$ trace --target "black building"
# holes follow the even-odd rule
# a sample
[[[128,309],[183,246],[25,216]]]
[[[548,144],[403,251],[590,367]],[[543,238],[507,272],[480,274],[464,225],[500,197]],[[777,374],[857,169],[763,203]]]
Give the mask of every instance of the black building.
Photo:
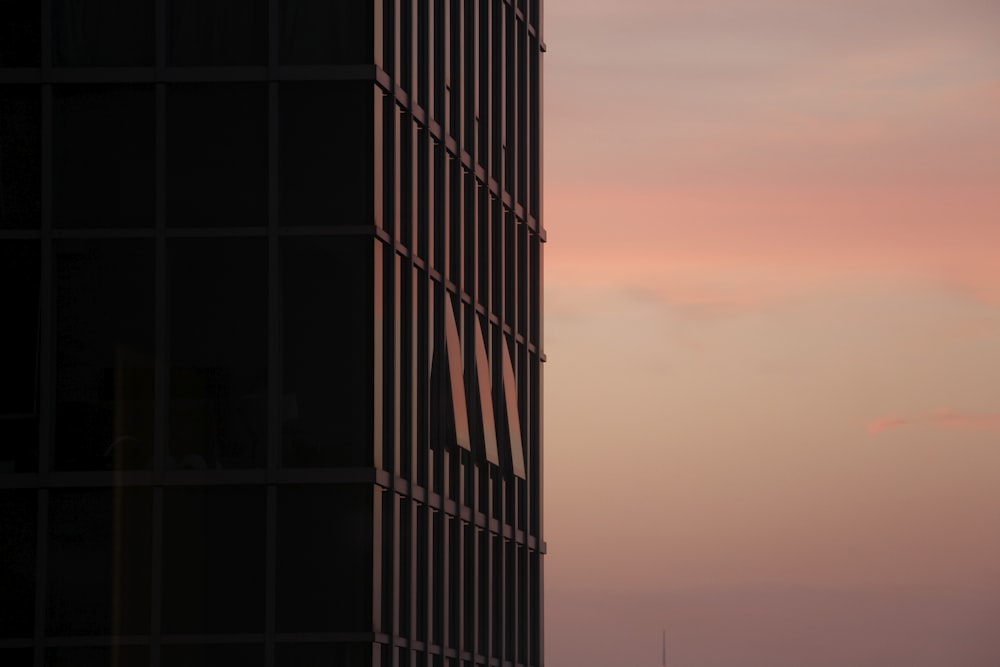
[[[543,665],[542,427],[541,1],[522,0],[0,0],[0,279],[2,286],[0,401],[0,665],[17,666],[329,665],[402,666]]]

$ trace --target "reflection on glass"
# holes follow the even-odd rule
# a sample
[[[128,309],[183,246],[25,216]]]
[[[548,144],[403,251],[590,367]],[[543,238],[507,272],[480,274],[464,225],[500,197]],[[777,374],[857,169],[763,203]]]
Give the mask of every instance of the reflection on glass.
[[[38,87],[5,85],[0,98],[0,228],[37,228],[40,223],[40,156],[41,152],[40,133],[40,97]],[[2,9],[16,3],[0,3],[0,24],[2,24]],[[0,33],[0,45],[4,38]],[[23,6],[31,6],[26,1]]]
[[[56,490],[50,491],[47,567],[47,634],[58,635],[145,634],[149,632],[151,575],[151,489],[136,487],[115,488]]]
[[[37,502],[36,492],[32,490],[5,490],[0,493],[0,520],[2,527],[2,542],[0,562],[0,638],[29,638],[33,637],[34,615],[30,612],[34,609],[35,585]]]
[[[264,628],[264,528],[265,524],[264,488],[217,486],[213,487],[169,487],[164,490],[163,559],[163,631],[174,634],[262,632]],[[217,664],[242,664],[222,662]]]
[[[373,494],[380,494],[370,486],[326,485],[278,486],[277,524],[276,623],[279,632],[371,632],[373,628],[372,605],[373,541]],[[279,664],[317,664],[283,659]],[[327,664],[344,664],[336,661]]]
[[[52,0],[54,65],[59,66],[86,67],[113,66],[152,66],[154,58],[154,0]]]
[[[167,140],[166,163],[168,224],[173,227],[241,226],[261,226],[267,223],[267,119],[268,105],[265,84],[214,84],[178,84],[170,86],[167,92]]]
[[[468,413],[465,395],[465,384],[462,366],[462,350],[455,316],[450,297],[448,295],[444,311],[445,329],[445,354],[447,361],[447,374],[451,400],[450,402],[453,419],[454,431],[457,445],[471,451],[471,441],[468,420]]]
[[[287,467],[373,466],[374,375],[372,364],[374,345],[374,298],[373,287],[375,242],[371,238],[341,237],[281,238],[282,361],[283,365],[282,410],[282,463]]]
[[[263,466],[266,441],[266,384],[267,380],[266,309],[266,246],[263,238],[171,239],[167,246],[168,311],[170,357],[169,423],[167,468],[201,469]]]
[[[4,334],[5,343],[0,350],[0,365],[4,369],[0,380],[0,473],[31,472],[37,469],[39,434],[38,409],[39,388],[40,274],[40,246],[38,241],[5,240],[0,245],[0,283],[8,288],[4,290],[3,316],[7,323]]]
[[[84,470],[149,468],[153,441],[153,341],[154,303],[153,242],[142,239],[55,241],[55,401],[54,462],[57,469]]]
[[[264,0],[168,0],[168,65],[245,65],[262,64],[266,62],[266,46],[267,8]]]
[[[525,461],[524,461],[516,380],[506,341],[501,335],[500,345],[502,353],[502,369],[504,400],[504,406],[507,419],[507,429],[513,474],[521,479],[525,479]]]
[[[148,85],[66,85],[55,87],[53,130],[53,218],[56,227],[120,228],[153,225],[155,124],[153,87]]]
[[[493,405],[489,360],[487,356],[484,339],[478,316],[474,316],[475,359],[479,406],[480,410],[480,421],[483,431],[484,453],[487,461],[499,466],[499,457],[497,444],[496,427]]]

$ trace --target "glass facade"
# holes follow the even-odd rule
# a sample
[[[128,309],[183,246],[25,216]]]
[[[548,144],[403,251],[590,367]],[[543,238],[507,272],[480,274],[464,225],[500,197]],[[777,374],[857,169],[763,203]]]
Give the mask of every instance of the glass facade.
[[[0,392],[0,665],[303,665],[461,667],[543,665],[542,385],[541,64],[541,0],[87,0],[0,1],[0,268],[6,343]]]

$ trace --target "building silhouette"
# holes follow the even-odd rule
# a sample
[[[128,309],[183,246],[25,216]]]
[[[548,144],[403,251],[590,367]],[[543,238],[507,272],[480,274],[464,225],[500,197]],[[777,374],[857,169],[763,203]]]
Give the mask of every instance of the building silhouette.
[[[45,0],[0,3],[0,269],[4,360],[0,380],[0,664],[7,666],[309,665],[462,667],[543,664],[542,397],[541,0]]]

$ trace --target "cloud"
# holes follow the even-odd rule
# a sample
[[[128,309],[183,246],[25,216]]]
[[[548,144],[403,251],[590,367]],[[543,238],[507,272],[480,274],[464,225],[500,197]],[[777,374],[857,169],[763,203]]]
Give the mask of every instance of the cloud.
[[[960,411],[949,408],[941,408],[918,415],[909,417],[900,417],[893,415],[884,416],[870,421],[867,427],[868,433],[873,435],[906,425],[919,425],[950,429],[981,431],[1000,433],[1000,413],[984,413]]]
[[[912,423],[912,421],[893,416],[886,416],[874,420],[869,423],[867,429],[868,433],[875,434],[901,426]]]

